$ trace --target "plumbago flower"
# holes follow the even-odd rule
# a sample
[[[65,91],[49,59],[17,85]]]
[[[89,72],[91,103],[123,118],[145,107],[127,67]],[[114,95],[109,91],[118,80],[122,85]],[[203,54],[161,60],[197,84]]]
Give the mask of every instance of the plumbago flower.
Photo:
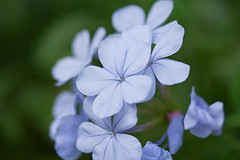
[[[170,30],[166,31],[165,35],[159,39],[152,52],[150,50],[146,50],[145,54],[147,55],[148,61],[145,68],[144,75],[150,76],[153,82],[152,85],[153,85],[149,95],[150,98],[155,94],[156,82],[156,78],[161,84],[168,85],[172,85],[180,83],[186,80],[189,74],[190,66],[181,62],[165,58],[174,54],[181,48],[183,41],[184,32],[184,28],[180,25],[176,24]],[[152,43],[151,31],[149,27],[145,25],[136,25],[138,26],[131,27],[127,29],[122,32],[121,36],[127,43],[130,46],[138,42],[139,41],[143,41],[148,43]]]
[[[79,75],[77,80],[76,85],[80,92],[88,96],[97,96],[93,103],[93,112],[98,116],[102,118],[110,116],[120,111],[124,103],[126,102],[130,104],[138,103],[146,101],[150,99],[149,94],[152,84],[151,78],[147,76],[140,73],[146,66],[148,62],[149,58],[149,54],[151,50],[151,44],[143,41],[139,41],[133,45],[128,49],[126,42],[121,38],[117,36],[111,36],[101,42],[98,50],[99,54],[99,58],[102,64],[103,64],[103,68],[98,67],[94,66],[89,66],[84,69]]]
[[[152,78],[153,74],[154,74],[159,82],[165,85],[171,85],[175,84],[180,83],[186,80],[189,74],[190,67],[186,64],[173,60],[172,60],[164,58],[174,54],[179,50],[182,45],[184,32],[184,28],[180,25],[176,25],[167,32],[165,36],[160,39],[154,48],[151,55],[148,65],[146,69],[145,74],[150,75]]]
[[[199,96],[195,93],[195,89],[193,86],[191,94],[191,102],[190,104],[187,112],[184,119],[184,126],[185,130],[190,130],[191,133],[196,136],[201,138],[205,138],[209,136],[211,134],[218,136],[220,136],[222,131],[221,132],[224,121],[224,114],[223,103],[218,101],[212,104],[208,107],[208,104]]]
[[[64,84],[70,79],[75,77],[80,73],[83,68],[91,63],[93,55],[96,53],[99,42],[103,39],[106,33],[105,29],[103,27],[99,27],[94,36],[93,37],[91,45],[90,42],[90,35],[88,31],[84,30],[78,33],[75,37],[72,43],[72,48],[73,56],[65,57],[59,60],[58,61],[55,65],[52,70],[52,75],[54,79],[58,81],[55,85],[60,86]]]
[[[77,147],[81,152],[88,153],[93,152],[92,156],[93,160],[141,160],[142,150],[141,143],[134,137],[123,133],[124,131],[133,127],[137,122],[137,109],[135,104],[131,105],[125,103],[120,112],[115,115],[114,117],[100,118],[95,115],[92,110],[92,107],[95,97],[87,97],[84,102],[84,110],[87,115],[92,122],[84,122],[80,125],[78,133]]]
[[[145,21],[145,15],[144,10],[140,7],[136,5],[130,5],[119,9],[114,12],[112,16],[112,24],[115,29],[119,32],[121,32],[128,28],[132,27],[136,25],[143,25],[145,24],[149,26],[151,30],[151,32],[153,36],[153,43],[157,43],[160,38],[165,35],[167,31],[177,24],[177,21],[174,21],[167,24],[168,25],[161,26],[169,16],[171,13],[173,9],[173,1],[171,0],[159,0],[154,3],[150,10],[146,19]]]

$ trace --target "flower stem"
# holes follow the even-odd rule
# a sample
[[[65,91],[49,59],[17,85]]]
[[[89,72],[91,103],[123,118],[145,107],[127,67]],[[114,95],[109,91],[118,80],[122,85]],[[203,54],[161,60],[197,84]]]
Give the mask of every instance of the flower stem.
[[[167,138],[167,134],[165,133],[160,139],[160,140],[156,142],[157,145],[161,145],[166,138]]]
[[[124,131],[122,131],[122,133],[129,132],[133,133],[138,132],[144,131],[145,129],[156,123],[157,123],[158,119],[156,120],[155,120],[148,122],[144,124],[139,125],[131,128]]]

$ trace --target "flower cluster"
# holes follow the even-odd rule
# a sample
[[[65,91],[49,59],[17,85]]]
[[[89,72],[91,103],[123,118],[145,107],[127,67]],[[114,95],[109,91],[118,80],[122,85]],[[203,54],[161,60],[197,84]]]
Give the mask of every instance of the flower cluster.
[[[88,31],[84,30],[78,33],[72,43],[72,48],[73,56],[60,59],[55,65],[52,70],[53,78],[57,81],[56,85],[61,86],[71,79],[73,92],[65,91],[57,96],[53,109],[54,120],[50,126],[50,137],[55,143],[55,148],[58,155],[63,159],[76,159],[83,153],[92,153],[93,160],[172,160],[171,154],[176,154],[183,144],[183,134],[184,130],[189,130],[193,135],[204,138],[211,134],[216,135],[220,135],[224,120],[223,103],[217,102],[208,107],[207,103],[192,90],[191,97],[191,103],[185,116],[178,112],[171,113],[169,117],[170,123],[165,133],[158,142],[154,143],[148,141],[143,148],[138,139],[128,134],[134,131],[142,131],[147,125],[135,126],[138,120],[137,113],[137,104],[146,102],[152,99],[155,94],[156,88],[165,85],[169,86],[183,82],[188,78],[190,68],[187,64],[166,58],[176,53],[182,46],[184,34],[184,28],[175,21],[165,24],[164,23],[170,14],[173,8],[173,0],[158,0],[153,5],[146,18],[142,8],[135,5],[130,5],[119,9],[112,14],[112,25],[116,29],[117,33],[106,36],[106,30],[102,27],[98,28],[90,44],[90,35]],[[93,65],[92,60],[94,57],[101,62],[102,67]],[[168,137],[168,151],[160,146],[164,141]]]

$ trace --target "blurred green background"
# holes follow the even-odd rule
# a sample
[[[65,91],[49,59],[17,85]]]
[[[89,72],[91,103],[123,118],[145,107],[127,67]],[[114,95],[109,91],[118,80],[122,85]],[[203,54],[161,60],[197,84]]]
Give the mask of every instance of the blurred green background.
[[[137,4],[142,6],[147,13],[155,0],[47,0],[0,0],[0,7],[0,159],[25,159],[48,160],[60,159],[54,151],[54,144],[48,137],[48,127],[52,120],[51,110],[55,96],[62,91],[70,88],[68,84],[58,88],[54,86],[50,71],[55,62],[61,57],[71,55],[71,42],[75,34],[86,27],[92,35],[99,26],[104,26],[110,34],[114,32],[111,23],[111,14],[118,8],[130,4]],[[182,148],[173,158],[177,160],[240,160],[240,29],[240,0],[175,0],[175,7],[167,22],[177,19],[185,29],[184,43],[180,51],[171,58],[187,63],[192,67],[188,80],[183,83],[169,87],[170,103],[186,112],[190,100],[189,96],[192,86],[196,86],[196,92],[203,97],[210,104],[218,100],[224,102],[226,119],[221,137],[211,136],[205,140],[193,136],[188,131],[184,133],[184,143]],[[162,135],[166,126],[157,125],[148,130],[146,134],[135,134],[141,141],[144,146],[147,140],[157,141]],[[141,124],[146,120],[154,118],[150,113],[147,118],[139,120]],[[83,159],[89,159],[91,155],[84,155]]]

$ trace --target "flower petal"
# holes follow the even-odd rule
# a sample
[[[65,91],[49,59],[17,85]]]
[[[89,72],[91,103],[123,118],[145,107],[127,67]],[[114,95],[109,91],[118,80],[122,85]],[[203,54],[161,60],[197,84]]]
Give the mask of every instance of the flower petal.
[[[158,148],[158,145],[149,141],[147,141],[147,142],[143,148],[143,150],[141,151],[143,151],[141,160],[158,160],[161,154],[161,150],[159,146]]]
[[[113,144],[114,142],[115,154],[115,159],[120,160],[140,160],[142,155],[142,147],[140,142],[135,137],[125,134],[119,134],[117,133],[114,137]]]
[[[92,57],[97,51],[97,47],[98,48],[100,42],[102,41],[106,34],[106,31],[104,27],[99,27],[96,32],[92,39],[91,45],[90,48],[90,53]]]
[[[80,31],[82,32],[77,33],[72,43],[72,49],[73,55],[74,55],[83,61],[87,61],[90,62],[91,58],[92,55],[89,53],[90,39],[90,35],[88,31],[88,30],[84,29],[86,30]]]
[[[190,69],[189,65],[185,64],[184,63],[168,59],[162,59],[155,61],[152,66],[154,72],[157,78],[160,82],[161,83],[165,85],[171,85],[175,84],[180,83],[186,80],[189,74]]]
[[[196,125],[197,125],[197,119],[195,118],[196,116],[196,112],[195,114],[194,108],[190,107],[192,106],[190,105],[186,114],[184,118],[184,129],[187,130],[191,129],[192,128]]]
[[[146,25],[147,24],[153,29],[165,22],[166,18],[167,19],[171,13],[173,9],[173,5],[174,5],[172,0],[159,0],[154,3],[148,14],[147,19]]]
[[[167,151],[163,149],[156,144],[149,141],[148,140],[145,146],[144,146],[141,160],[172,160],[171,154]]]
[[[183,125],[183,117],[184,119],[183,115],[179,115],[179,116],[173,118],[169,126],[168,127],[167,132],[168,136],[169,148],[171,154],[176,154],[181,147],[183,143],[183,134],[184,130]]]
[[[150,26],[144,25],[138,25],[131,27],[127,29],[122,32],[122,36],[123,40],[127,42],[128,47],[132,47],[131,46],[136,44],[137,41],[143,41],[143,42],[151,44],[152,40],[152,32],[149,27]]]
[[[186,114],[186,115],[190,114],[195,116],[194,117],[197,121],[198,122],[196,126],[207,126],[206,129],[211,130],[211,129],[213,126],[212,124],[214,120],[211,114],[210,114],[208,105],[204,100],[202,97],[198,96],[195,92],[194,87],[193,87],[191,95],[191,102],[189,108],[189,109]],[[191,111],[190,109],[191,107]],[[192,112],[194,113],[191,113]]]
[[[217,102],[213,103],[213,104],[209,106],[209,110],[212,116],[215,120],[215,122],[214,120],[215,124],[213,126],[212,134],[218,136],[220,136],[222,132],[222,128],[224,121],[225,117],[224,119],[224,110],[223,106],[224,106],[222,102]]]
[[[152,84],[148,97],[145,99],[151,100],[149,99],[153,99],[151,98],[155,95],[156,87],[156,78],[154,73],[152,67],[147,67],[144,73],[144,75],[145,75],[151,78],[152,82]]]
[[[174,23],[173,26],[170,25],[171,28],[166,32],[165,33],[164,37],[160,38],[153,50],[152,55],[152,60],[155,61],[161,58],[163,58],[171,55],[175,53],[181,48],[183,41],[184,32],[184,28],[180,25],[176,23]]]
[[[98,145],[94,148],[92,156],[93,160],[116,160],[115,152],[116,152],[114,147],[113,144],[113,137],[110,137],[110,136],[105,139]]]
[[[188,110],[184,118],[184,126],[185,130],[191,129],[192,128],[196,126],[198,122],[198,117],[199,119],[198,113],[196,108],[199,107],[205,110],[209,109],[208,108],[208,105],[204,100],[202,97],[198,96],[195,92],[195,87],[192,88],[191,97],[191,102],[189,106]],[[204,114],[205,116],[205,113]]]
[[[149,95],[151,87],[152,87],[152,81],[150,77],[143,75],[134,75],[136,76],[131,76],[125,79],[126,80],[121,83],[123,95],[125,101],[130,104],[136,103],[140,103],[148,100],[150,99],[147,99]]]
[[[114,136],[109,136],[109,137],[105,139],[94,148],[92,157],[93,159],[94,160],[133,160],[140,160],[141,158],[142,152],[142,148],[140,142],[134,137],[129,135],[123,134],[118,134],[118,133]]]
[[[64,91],[57,95],[57,98],[56,96],[55,100],[53,107],[53,110],[52,110],[54,118],[61,117],[71,114],[76,114],[76,109],[74,105],[75,100],[76,96],[71,92],[67,91]]]
[[[89,66],[85,68],[84,68],[82,72],[79,75],[77,80],[76,81],[76,85],[79,91],[88,96],[93,96],[99,94],[103,89],[112,84],[115,83],[116,80],[114,80],[114,75],[103,69],[99,67],[93,66]]]
[[[88,153],[93,152],[94,148],[103,141],[110,136],[108,131],[90,122],[83,122],[80,126],[78,131],[77,146],[78,150],[82,151],[80,152]]]
[[[192,87],[191,96],[190,94],[191,98],[191,102],[193,105],[191,106],[197,107],[195,108],[199,107],[203,109],[207,109],[206,110],[208,109],[208,104],[207,103],[203,98],[196,94],[195,89],[195,87]]]
[[[111,131],[112,127],[111,121],[111,117],[103,118],[105,119],[100,118],[95,114],[94,113],[92,109],[92,106],[96,96],[92,97],[87,97],[85,98],[83,106],[85,114],[87,115],[89,119],[99,126],[106,130],[107,130]]]
[[[127,76],[132,75],[141,71],[146,67],[148,62],[150,59],[151,49],[151,45],[148,43],[143,42],[139,41],[137,44],[129,48],[129,49],[126,55],[125,62],[123,68],[124,73],[124,77],[129,77]]]
[[[55,118],[51,123],[49,127],[49,135],[51,139],[51,140],[55,141],[57,130],[59,123],[62,117],[58,117],[60,118]]]
[[[178,23],[175,19],[175,21],[173,21],[165,25],[159,27],[155,29],[154,29],[152,34],[153,34],[152,40],[154,44],[157,44],[158,41],[165,36],[168,32],[169,31],[174,27],[179,24]]]
[[[87,63],[78,59],[70,57],[66,57],[57,61],[57,62],[52,69],[52,75],[54,79],[58,81],[56,84],[58,86],[60,86],[67,82],[70,79],[76,77],[81,70],[87,65]]]
[[[118,113],[121,109],[123,105],[123,100],[122,91],[120,85],[117,83],[111,85],[102,91],[96,98],[93,103],[93,107],[92,105],[93,111],[98,117],[103,118],[111,116],[114,114]]]
[[[195,127],[190,129],[190,132],[194,135],[200,138],[204,138],[208,137],[211,133],[211,127],[209,124],[208,126],[200,124],[197,124]]]
[[[104,68],[110,72],[117,76],[120,75],[122,75],[122,68],[125,58],[127,51],[126,43],[118,36],[110,36],[101,42],[98,49],[99,58]]]
[[[132,104],[132,105],[125,103],[124,102],[123,108],[114,116],[113,121],[113,127],[115,131],[116,132],[120,132],[131,128],[136,125],[137,121],[138,121],[137,112],[137,108],[136,104]]]
[[[81,155],[81,152],[76,148],[76,144],[78,132],[78,128],[80,124],[84,121],[84,118],[82,116],[78,115],[69,115],[71,116],[66,116],[62,118],[59,124],[59,125],[56,137],[55,146],[56,151],[59,156],[63,159],[75,160],[76,159]]]
[[[132,26],[136,25],[140,25],[144,24],[145,19],[145,15],[144,10],[140,7],[136,5],[129,5],[125,7],[123,7],[115,11],[112,16],[112,24],[115,29],[119,32],[121,32],[126,29]]]

